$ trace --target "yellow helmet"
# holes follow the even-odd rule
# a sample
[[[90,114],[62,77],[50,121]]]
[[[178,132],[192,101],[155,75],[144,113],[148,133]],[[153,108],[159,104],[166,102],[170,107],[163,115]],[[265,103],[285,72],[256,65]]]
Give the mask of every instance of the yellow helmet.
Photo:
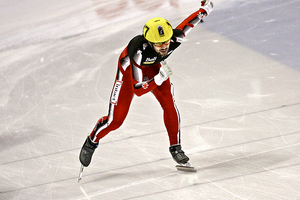
[[[172,37],[173,33],[173,29],[171,25],[166,19],[158,17],[150,19],[144,26],[143,30],[143,34],[145,38],[145,39],[153,43],[164,42],[168,40]]]

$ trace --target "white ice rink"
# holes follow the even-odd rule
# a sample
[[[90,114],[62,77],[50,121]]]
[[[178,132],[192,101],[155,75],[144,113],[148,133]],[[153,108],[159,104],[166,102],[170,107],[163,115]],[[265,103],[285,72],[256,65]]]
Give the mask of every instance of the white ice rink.
[[[152,94],[134,98],[129,114],[122,127],[103,138],[93,157],[91,165],[84,169],[82,181],[77,182],[80,164],[78,157],[83,142],[99,118],[107,114],[110,94],[114,81],[119,55],[130,39],[141,32],[146,21],[153,17],[163,17],[168,19],[174,27],[200,6],[199,0],[110,0],[56,0],[50,1],[28,0],[1,0],[0,5],[0,156],[0,200],[80,200],[121,200],[125,199],[176,200],[228,199],[267,200],[300,200],[300,69],[299,65],[300,1],[296,0],[281,1],[277,0],[215,0],[215,9],[205,21],[190,32],[183,43],[167,61],[174,71],[171,80],[175,87],[175,97],[181,116],[182,146],[198,173],[178,172],[168,150],[169,143],[162,117],[162,111]]]

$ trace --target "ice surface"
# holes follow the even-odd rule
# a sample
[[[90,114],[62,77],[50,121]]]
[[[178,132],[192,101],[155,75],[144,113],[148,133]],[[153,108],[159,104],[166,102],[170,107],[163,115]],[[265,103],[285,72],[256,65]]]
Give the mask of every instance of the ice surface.
[[[175,26],[199,7],[199,1],[189,0],[148,1],[138,0],[118,0],[114,1],[94,0],[87,1],[65,0],[46,2],[31,0],[23,1],[5,0],[0,3],[1,14],[0,29],[0,113],[0,200],[51,199],[179,199],[197,200],[205,199],[300,199],[300,84],[299,59],[295,53],[299,52],[299,4],[298,0],[278,1],[215,0],[215,9],[203,23],[193,29],[182,44],[167,61],[174,71],[171,80],[175,87],[175,99],[181,115],[182,146],[198,173],[178,172],[168,150],[168,139],[163,123],[161,109],[152,94],[134,98],[128,117],[121,128],[103,138],[90,166],[84,169],[82,181],[77,182],[80,165],[78,155],[86,136],[94,126],[97,120],[107,113],[109,97],[115,76],[118,56],[131,38],[140,33],[145,22],[152,17],[165,17]]]

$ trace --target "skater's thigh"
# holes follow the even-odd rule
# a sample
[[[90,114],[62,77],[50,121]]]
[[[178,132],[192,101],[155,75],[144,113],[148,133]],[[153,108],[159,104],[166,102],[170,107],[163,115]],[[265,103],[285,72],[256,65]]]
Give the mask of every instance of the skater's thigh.
[[[133,88],[131,84],[130,74],[126,70],[124,74],[122,74],[122,78],[116,79],[114,86],[112,90],[110,101],[109,114],[109,120],[111,123],[115,123],[122,124],[128,113],[130,106],[134,93]]]
[[[173,97],[173,87],[168,78],[161,86],[160,86],[154,89],[153,92],[154,95],[159,102],[163,108],[167,106],[172,106],[174,102]]]

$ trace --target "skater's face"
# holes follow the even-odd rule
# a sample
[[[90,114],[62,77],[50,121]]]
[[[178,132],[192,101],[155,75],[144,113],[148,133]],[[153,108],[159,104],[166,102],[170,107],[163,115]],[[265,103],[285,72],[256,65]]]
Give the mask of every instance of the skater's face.
[[[168,50],[169,50],[170,42],[172,40],[168,40],[164,42],[154,43],[153,42],[153,47],[156,52],[162,56],[167,56]]]

